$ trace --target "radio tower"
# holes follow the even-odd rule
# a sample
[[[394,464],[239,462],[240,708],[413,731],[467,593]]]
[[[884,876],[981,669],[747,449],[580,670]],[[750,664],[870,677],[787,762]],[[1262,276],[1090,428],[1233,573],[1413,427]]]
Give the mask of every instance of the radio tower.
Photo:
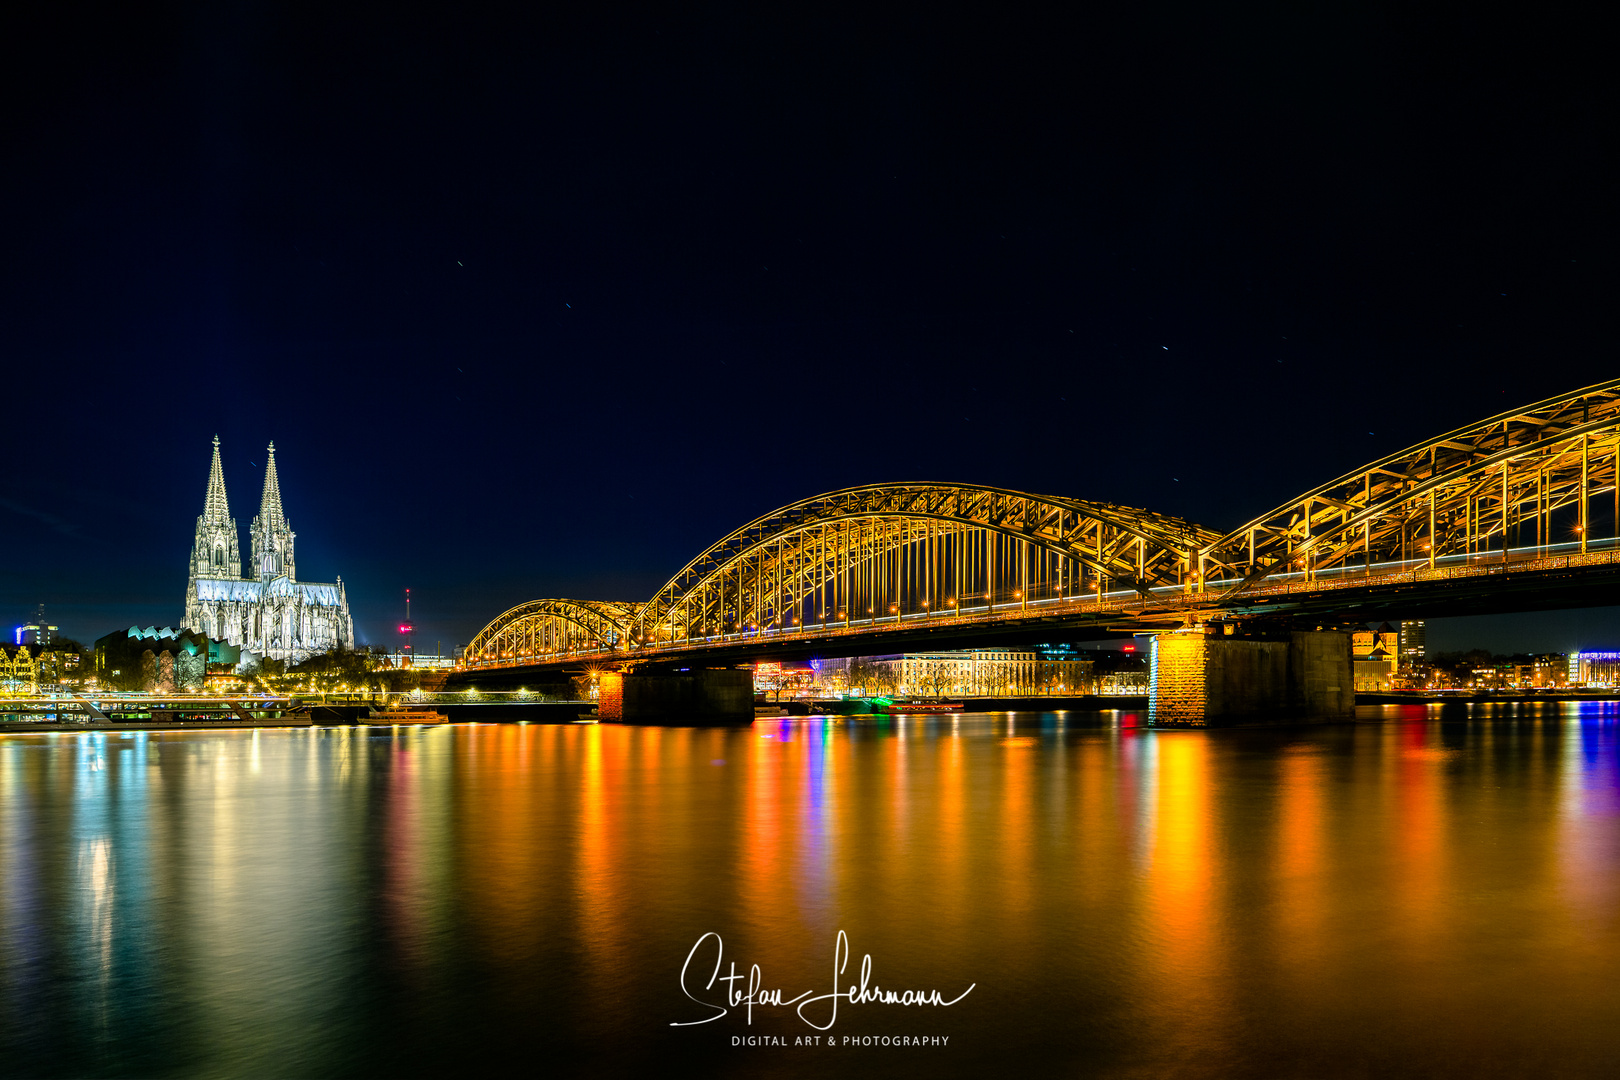
[[[405,640],[403,648],[402,667],[408,667],[413,666],[414,653],[412,647],[412,641],[414,630],[410,613],[410,590],[408,587],[405,591],[405,618],[399,629]]]

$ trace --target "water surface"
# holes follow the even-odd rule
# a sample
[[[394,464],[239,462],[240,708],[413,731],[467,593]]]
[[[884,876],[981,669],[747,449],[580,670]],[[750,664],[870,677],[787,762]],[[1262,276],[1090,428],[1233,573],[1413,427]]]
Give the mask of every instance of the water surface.
[[[1133,713],[767,721],[740,730],[528,725],[0,736],[0,1075],[289,1076],[430,1075],[506,1066],[565,1076],[697,1066],[721,1074],[982,1076],[1009,1063],[1076,1076],[1292,1076],[1601,1074],[1620,1064],[1620,711],[1592,703],[1489,713],[1375,712],[1384,722],[1290,731],[1152,732]],[[700,936],[715,932],[740,973],[759,963],[766,988],[829,994],[838,931],[853,945],[846,985],[870,953],[875,984],[969,995],[950,1008],[842,1004],[835,1026],[820,1032],[783,1007],[672,1028],[714,1013],[681,993],[680,968]],[[949,1037],[945,1047],[841,1046],[844,1037]],[[789,1046],[732,1046],[745,1036],[781,1036]],[[705,998],[712,948],[689,983]]]

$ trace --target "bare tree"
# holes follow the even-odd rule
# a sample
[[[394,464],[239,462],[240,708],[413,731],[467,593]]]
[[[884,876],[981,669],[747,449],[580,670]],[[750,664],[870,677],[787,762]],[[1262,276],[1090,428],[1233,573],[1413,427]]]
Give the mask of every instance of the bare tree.
[[[953,689],[955,684],[952,670],[943,663],[929,663],[924,669],[920,682],[924,692],[937,698],[942,696],[949,690]]]
[[[858,658],[851,660],[848,669],[848,687],[852,691],[859,689],[863,694],[870,695],[875,691],[875,685],[877,670],[875,664],[864,658]]]

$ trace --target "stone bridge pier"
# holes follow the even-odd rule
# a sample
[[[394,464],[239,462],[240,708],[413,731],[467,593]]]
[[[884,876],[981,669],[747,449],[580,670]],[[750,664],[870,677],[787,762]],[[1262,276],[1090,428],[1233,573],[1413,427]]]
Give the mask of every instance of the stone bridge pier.
[[[697,669],[689,672],[668,674],[604,673],[598,679],[598,716],[600,720],[647,724],[704,725],[751,723],[753,719],[753,676],[751,670]]]
[[[1210,624],[1158,636],[1153,642],[1150,658],[1149,723],[1156,727],[1195,727],[1252,724],[1349,721],[1355,717],[1350,634],[1338,631],[1297,631],[1265,638],[1226,633],[1227,625]]]

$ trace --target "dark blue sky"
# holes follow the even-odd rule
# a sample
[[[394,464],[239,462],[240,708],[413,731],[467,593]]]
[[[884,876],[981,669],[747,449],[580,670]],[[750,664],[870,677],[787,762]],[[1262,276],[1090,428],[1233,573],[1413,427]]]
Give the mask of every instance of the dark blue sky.
[[[605,6],[234,5],[32,6],[4,18],[4,268],[0,312],[10,436],[0,493],[0,618],[19,622],[40,600],[72,635],[178,620],[212,435],[221,434],[232,506],[244,531],[257,505],[264,444],[274,438],[302,578],[345,577],[362,639],[387,642],[403,588],[414,588],[421,645],[462,642],[504,607],[537,596],[643,599],[705,545],[756,514],[826,489],[886,479],[957,479],[1146,506],[1226,529],[1366,460],[1502,409],[1614,376],[1610,61],[1582,19],[1523,9],[1505,23],[1481,6],[1134,7],[1045,13],[733,5],[671,11]],[[1498,649],[1542,647],[1544,618],[1467,624],[1470,637]],[[1590,633],[1620,643],[1620,616],[1603,612]]]

